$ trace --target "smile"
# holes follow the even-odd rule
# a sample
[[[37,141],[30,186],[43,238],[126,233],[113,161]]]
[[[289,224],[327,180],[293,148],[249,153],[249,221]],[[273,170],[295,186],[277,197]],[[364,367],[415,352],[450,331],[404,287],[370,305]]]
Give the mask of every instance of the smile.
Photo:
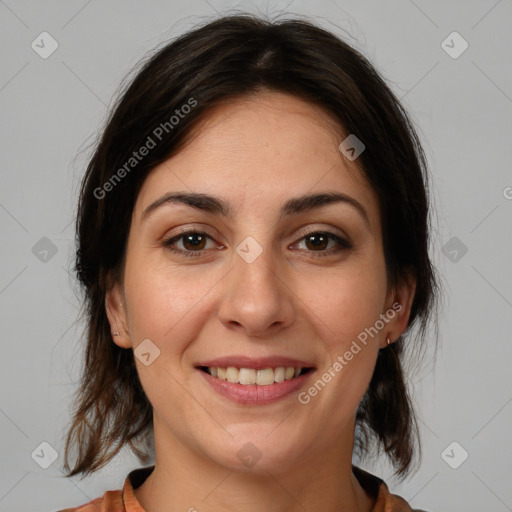
[[[293,367],[286,367],[282,366],[273,368],[265,368],[261,369],[249,368],[238,368],[231,366],[226,368],[220,367],[205,367],[203,366],[199,369],[217,379],[232,383],[236,383],[244,385],[250,385],[267,386],[294,379],[308,372],[311,368]]]

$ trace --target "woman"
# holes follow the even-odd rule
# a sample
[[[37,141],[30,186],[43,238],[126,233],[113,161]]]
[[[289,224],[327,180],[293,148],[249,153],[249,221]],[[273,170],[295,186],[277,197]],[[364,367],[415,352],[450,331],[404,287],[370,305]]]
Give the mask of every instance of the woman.
[[[410,471],[417,451],[417,427],[401,367],[404,347],[420,347],[436,304],[437,280],[428,255],[429,233],[426,165],[420,143],[404,110],[367,59],[335,36],[302,20],[271,23],[248,15],[221,18],[182,36],[150,57],[117,102],[89,165],[82,185],[77,222],[78,243],[76,269],[85,291],[88,323],[85,369],[66,448],[67,476],[99,470],[127,443],[145,464],[153,436],[155,464],[132,471],[121,490],[109,491],[89,504],[66,511],[150,512],[245,510],[411,511],[404,499],[391,494],[383,480],[352,465],[352,456],[386,452],[401,478]],[[68,462],[73,446],[76,450],[74,467]]]

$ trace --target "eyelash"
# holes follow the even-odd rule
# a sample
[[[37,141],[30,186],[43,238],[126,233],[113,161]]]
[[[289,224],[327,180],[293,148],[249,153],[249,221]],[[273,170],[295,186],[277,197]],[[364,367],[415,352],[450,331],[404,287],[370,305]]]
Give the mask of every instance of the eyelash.
[[[315,231],[306,234],[299,239],[299,243],[311,235],[324,235],[338,243],[338,248],[332,249],[328,251],[318,251],[306,250],[311,253],[311,257],[315,258],[329,256],[348,249],[352,249],[353,245],[347,240],[333,233],[326,231]],[[198,257],[208,250],[193,251],[189,250],[178,249],[172,245],[184,237],[192,234],[196,234],[204,236],[213,240],[208,234],[200,231],[190,230],[171,237],[163,241],[163,246],[167,248],[173,252],[186,257]]]

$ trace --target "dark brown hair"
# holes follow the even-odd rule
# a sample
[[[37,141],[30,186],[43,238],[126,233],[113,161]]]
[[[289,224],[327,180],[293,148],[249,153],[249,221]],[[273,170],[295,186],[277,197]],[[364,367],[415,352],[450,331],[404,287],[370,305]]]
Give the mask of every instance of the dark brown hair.
[[[121,349],[113,342],[105,310],[105,294],[116,279],[122,280],[123,262],[132,213],[139,190],[151,170],[177,152],[196,125],[214,105],[261,90],[285,92],[320,106],[349,133],[354,134],[367,146],[357,162],[379,198],[385,259],[389,282],[397,285],[410,271],[417,278],[417,285],[407,331],[395,343],[380,351],[371,383],[357,413],[358,434],[355,449],[367,455],[382,449],[390,458],[398,475],[404,476],[410,469],[419,434],[402,367],[405,337],[411,346],[421,346],[437,304],[438,281],[429,257],[429,205],[426,161],[418,137],[406,112],[375,69],[361,54],[332,33],[300,19],[271,21],[248,15],[224,16],[191,31],[149,55],[133,79],[125,86],[107,120],[83,179],[77,214],[76,272],[85,293],[84,307],[87,323],[85,364],[76,398],[74,416],[66,440],[65,467],[68,476],[96,471],[106,464],[127,443],[144,462],[152,430],[152,408],[139,382],[132,350]],[[157,143],[147,154],[133,165],[133,152],[145,144],[149,136]],[[76,450],[74,466],[70,470],[69,461],[73,446]],[[161,139],[155,141],[158,126]]]

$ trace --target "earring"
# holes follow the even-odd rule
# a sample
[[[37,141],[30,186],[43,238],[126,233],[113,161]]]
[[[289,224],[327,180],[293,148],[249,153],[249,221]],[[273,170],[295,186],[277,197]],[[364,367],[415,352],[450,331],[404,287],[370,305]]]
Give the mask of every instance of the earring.
[[[388,345],[390,345],[392,343],[390,339],[388,338],[390,337],[386,337],[387,346]]]
[[[114,338],[116,336],[119,336],[119,332],[118,331],[114,331],[113,334]]]

